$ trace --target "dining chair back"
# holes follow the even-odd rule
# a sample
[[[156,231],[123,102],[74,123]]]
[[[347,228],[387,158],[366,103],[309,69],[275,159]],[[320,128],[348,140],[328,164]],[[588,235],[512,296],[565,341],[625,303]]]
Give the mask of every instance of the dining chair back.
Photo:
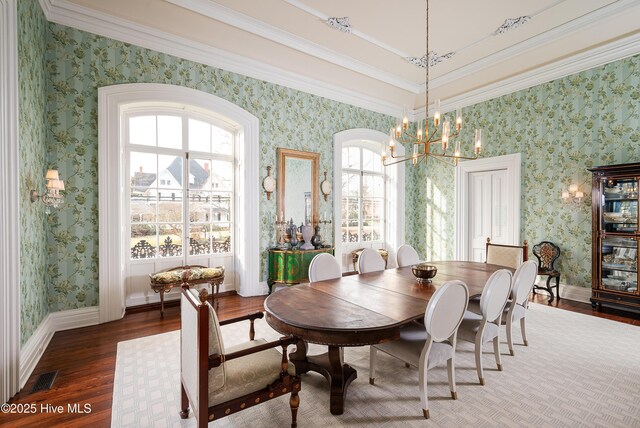
[[[373,249],[368,248],[363,250],[358,259],[358,272],[361,274],[365,273],[381,271],[385,270],[385,262],[381,255],[377,251]]]
[[[487,238],[486,243],[486,263],[509,267],[516,270],[523,262],[528,260],[528,242],[525,240],[522,246],[518,246],[501,244],[492,244],[490,238]]]
[[[310,282],[314,282],[339,278],[342,276],[342,271],[339,263],[333,255],[326,253],[322,253],[315,256],[309,265],[308,276]]]
[[[419,371],[419,387],[423,416],[428,419],[429,413],[427,387],[427,370],[447,362],[447,366],[451,395],[453,399],[457,399],[455,380],[455,352],[457,331],[467,307],[469,295],[468,289],[465,283],[459,280],[452,280],[444,283],[431,297],[425,311],[424,324],[413,322],[403,327],[400,332],[400,339],[393,341],[370,346],[370,383],[375,385],[375,366],[377,359],[377,351],[379,350],[403,361],[409,366],[416,366]]]
[[[516,321],[520,320],[521,330],[524,345],[528,346],[525,327],[525,323],[526,311],[528,307],[528,298],[534,286],[537,275],[538,267],[535,261],[530,260],[523,263],[516,271],[513,277],[513,285],[511,293],[511,299],[507,304],[505,310],[505,315],[502,321],[506,326],[507,341],[511,355],[515,355],[514,350],[512,336],[512,326]]]
[[[402,267],[410,266],[416,264],[420,262],[420,258],[416,250],[411,246],[407,244],[402,244],[398,249],[396,256],[397,266]]]
[[[486,283],[480,299],[480,315],[470,311],[466,311],[457,334],[461,339],[475,344],[476,368],[481,386],[485,384],[482,362],[482,347],[485,342],[493,341],[495,358],[498,370],[502,370],[499,348],[499,335],[503,312],[511,290],[511,282],[512,274],[508,269],[501,269],[493,273],[489,278]]]

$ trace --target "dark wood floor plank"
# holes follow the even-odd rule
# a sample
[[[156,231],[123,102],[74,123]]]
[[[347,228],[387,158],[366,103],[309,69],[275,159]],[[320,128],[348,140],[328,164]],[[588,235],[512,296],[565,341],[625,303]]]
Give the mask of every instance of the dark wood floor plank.
[[[53,427],[57,426],[72,427],[109,427],[111,422],[111,410],[117,346],[117,342],[176,330],[180,328],[179,309],[176,305],[165,308],[165,318],[160,318],[159,310],[139,311],[129,314],[119,321],[56,333],[26,385],[21,392],[11,399],[10,403],[35,403],[39,409],[41,404],[62,405],[66,407],[68,403],[90,403],[93,411],[88,414],[51,414],[37,412],[31,415],[14,415],[0,414],[0,425],[4,427]],[[593,311],[589,304],[560,299],[550,305],[562,309],[640,326],[640,315],[607,308],[600,312]],[[235,295],[218,298],[218,313],[221,320],[263,310],[264,297],[245,298]],[[37,376],[53,370],[60,370],[51,390],[29,394]],[[531,298],[535,303],[546,304],[547,295],[537,294]]]

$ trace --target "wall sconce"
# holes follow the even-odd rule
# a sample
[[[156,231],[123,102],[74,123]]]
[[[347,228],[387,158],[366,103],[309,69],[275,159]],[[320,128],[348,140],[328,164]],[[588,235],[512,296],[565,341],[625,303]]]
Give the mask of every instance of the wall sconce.
[[[568,189],[568,191],[562,191],[562,197],[563,203],[570,204],[577,207],[581,204],[584,198],[584,192],[580,191],[578,185],[574,184],[571,184]]]
[[[35,202],[39,197],[46,207],[45,211],[48,215],[50,212],[50,207],[58,208],[63,203],[63,196],[60,192],[65,190],[64,181],[59,179],[59,175],[57,170],[48,170],[45,177],[46,181],[46,189],[44,194],[40,194],[35,190],[30,190],[30,198],[31,202]]]

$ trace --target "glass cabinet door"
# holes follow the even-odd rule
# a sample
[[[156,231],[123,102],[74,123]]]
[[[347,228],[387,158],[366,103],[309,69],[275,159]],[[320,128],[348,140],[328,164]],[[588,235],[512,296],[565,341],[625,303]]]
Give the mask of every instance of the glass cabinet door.
[[[637,272],[638,262],[638,241],[634,237],[610,236],[601,240],[601,245],[602,261],[601,259],[602,280],[601,289],[612,290],[622,292],[637,293],[638,288],[638,276]]]
[[[638,182],[634,179],[621,179],[617,180],[604,180],[603,193],[602,221],[601,230],[608,233],[637,233],[638,229]]]

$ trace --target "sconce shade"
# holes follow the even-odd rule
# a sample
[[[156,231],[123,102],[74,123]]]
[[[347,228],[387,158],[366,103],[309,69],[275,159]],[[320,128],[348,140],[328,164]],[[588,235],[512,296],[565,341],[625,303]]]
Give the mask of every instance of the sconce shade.
[[[63,180],[59,180],[59,189],[60,191],[64,191],[65,189],[64,182]]]
[[[47,183],[46,185],[47,189],[59,189],[60,187],[59,182],[61,181],[57,179],[48,179]]]
[[[57,170],[48,170],[45,177],[48,180],[59,180],[59,175]]]

